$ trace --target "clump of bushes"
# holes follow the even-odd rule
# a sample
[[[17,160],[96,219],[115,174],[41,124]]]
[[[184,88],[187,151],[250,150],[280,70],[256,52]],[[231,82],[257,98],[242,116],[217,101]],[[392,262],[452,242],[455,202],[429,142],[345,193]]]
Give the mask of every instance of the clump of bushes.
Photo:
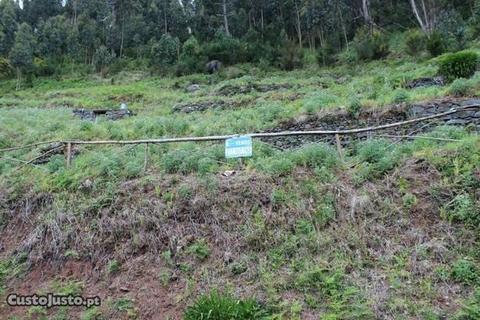
[[[207,61],[207,57],[203,53],[202,49],[199,43],[195,37],[191,36],[182,46],[182,52],[180,56],[179,61],[177,65],[177,75],[184,75],[199,72],[203,70],[204,66]]]
[[[476,264],[472,261],[467,259],[460,259],[453,264],[452,271],[452,276],[455,281],[468,285],[475,285],[480,283],[480,270]]]
[[[367,61],[380,59],[386,57],[390,53],[388,40],[386,36],[381,32],[377,30],[372,31],[368,28],[361,28],[357,33],[354,40],[354,47],[357,53],[358,59]]]
[[[286,41],[286,44],[281,49],[281,55],[279,59],[279,64],[280,68],[284,70],[289,71],[299,68],[303,67],[303,58],[304,56],[303,51],[298,45],[298,44],[292,41]]]
[[[153,41],[151,47],[150,55],[151,59],[151,63],[156,67],[163,68],[170,67],[174,65],[178,58],[179,46],[179,38],[173,37],[168,34],[163,34],[159,41]]]
[[[443,76],[447,81],[451,82],[456,79],[463,78],[470,78],[476,73],[479,58],[478,54],[474,52],[468,51],[465,51],[446,55],[440,60],[439,67],[439,74]]]
[[[427,49],[428,51],[432,57],[436,57],[440,55],[444,52],[445,52],[445,45],[442,34],[438,33],[439,32],[434,32],[428,37],[427,42]]]
[[[472,93],[472,84],[467,80],[462,78],[460,79],[456,79],[451,85],[449,89],[449,94],[456,96],[456,97],[467,96]]]
[[[361,100],[357,97],[355,97],[351,99],[347,108],[347,112],[353,117],[357,117],[360,115],[362,108],[362,104]]]
[[[8,60],[4,58],[0,58],[0,79],[3,78],[7,78],[11,76],[13,76],[13,69],[11,65]]]
[[[454,198],[450,209],[447,214],[449,220],[453,222],[459,222],[463,223],[472,228],[476,228],[480,227],[480,207],[476,206],[475,202],[470,195],[466,194],[461,194]]]
[[[426,46],[426,36],[421,30],[415,29],[412,30],[408,31],[405,40],[406,50],[409,55],[416,56],[418,55],[425,50]]]
[[[241,300],[237,299],[230,295],[217,292],[219,291],[214,291],[209,294],[201,296],[192,306],[188,307],[184,315],[184,320],[196,320],[200,319],[221,320],[227,319],[232,320],[249,320],[266,319],[270,314],[254,299]]]
[[[393,98],[393,103],[399,104],[401,103],[405,103],[409,102],[410,98],[409,93],[405,90],[397,90],[394,95]]]

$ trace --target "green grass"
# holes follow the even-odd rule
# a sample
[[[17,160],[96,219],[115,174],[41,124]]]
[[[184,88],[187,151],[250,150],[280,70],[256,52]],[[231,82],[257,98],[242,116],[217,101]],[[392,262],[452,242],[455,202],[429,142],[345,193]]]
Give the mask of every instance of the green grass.
[[[91,259],[85,239],[103,239],[122,254],[107,256],[102,268],[109,276],[122,275],[127,244],[134,254],[146,251],[159,257],[158,276],[165,289],[172,289],[171,275],[179,276],[186,286],[181,303],[190,305],[185,314],[185,319],[301,319],[305,311],[325,319],[372,319],[375,313],[401,315],[404,319],[453,317],[456,313],[460,319],[474,319],[478,313],[478,285],[480,260],[478,238],[480,141],[478,135],[461,128],[439,127],[427,136],[460,140],[456,142],[418,140],[393,144],[390,140],[374,139],[357,143],[346,149],[342,160],[334,146],[316,142],[291,150],[281,150],[255,139],[253,157],[241,161],[225,160],[223,143],[206,142],[149,146],[146,171],[144,146],[116,146],[82,147],[67,169],[63,155],[56,155],[45,165],[18,167],[19,163],[5,159],[0,160],[0,198],[12,205],[41,194],[52,195],[52,204],[33,222],[64,240],[54,245],[63,259]],[[384,105],[420,102],[449,95],[464,96],[479,95],[480,74],[468,80],[457,81],[448,86],[405,90],[402,85],[414,78],[437,75],[437,59],[416,62],[410,58],[393,58],[354,66],[312,67],[291,72],[272,71],[265,73],[255,69],[240,78],[230,79],[197,75],[172,79],[128,74],[116,75],[114,81],[91,76],[56,79],[36,79],[32,88],[14,91],[15,81],[0,81],[0,148],[57,139],[118,140],[248,133],[277,127],[282,121],[299,119],[339,107],[354,115],[364,108],[378,108]],[[95,124],[72,117],[71,108],[115,108],[124,100],[138,116],[116,122],[98,120]],[[218,91],[225,86],[235,87],[250,84],[290,84],[293,88],[264,93],[254,92],[226,97],[219,96]],[[236,107],[187,114],[172,112],[175,104],[210,101],[223,99]],[[10,278],[21,275],[23,261],[7,259],[0,262],[0,295]],[[426,181],[433,183],[418,191],[418,182],[402,175],[412,162],[429,168]],[[125,297],[111,301],[111,309],[120,314],[134,317],[138,315],[137,302]],[[194,241],[175,248],[172,233],[168,239],[160,235],[173,219],[181,226],[176,237],[195,235]],[[441,308],[437,302],[446,286],[460,286],[465,290],[452,293],[457,310]],[[8,153],[7,157],[27,160],[39,155],[39,151],[26,149]],[[215,288],[238,288],[243,297],[259,294],[259,300],[220,294]],[[58,283],[58,291],[76,293],[83,287],[82,282]],[[6,207],[0,205],[0,225],[6,225],[12,218]],[[203,88],[197,93],[188,95],[183,88],[191,83],[199,83]],[[96,318],[102,310],[92,309],[81,314],[84,319]],[[368,284],[372,281],[386,292],[380,299]],[[53,243],[32,243],[33,253],[37,253]],[[233,248],[232,261],[225,261],[224,245]],[[211,293],[203,296],[192,295],[197,286]],[[434,203],[438,207],[427,213],[421,211],[422,206]],[[237,172],[232,178],[221,175],[228,170]]]

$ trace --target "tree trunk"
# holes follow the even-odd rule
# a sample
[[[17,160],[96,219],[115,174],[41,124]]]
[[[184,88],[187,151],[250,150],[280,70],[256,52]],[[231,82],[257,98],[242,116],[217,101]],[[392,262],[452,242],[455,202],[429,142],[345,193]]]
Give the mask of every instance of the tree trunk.
[[[16,87],[16,91],[20,90],[21,88],[21,72],[20,68],[17,67],[16,70],[17,78]]]
[[[224,21],[224,24],[225,32],[227,36],[231,36],[230,35],[229,25],[228,18],[227,1],[228,0],[223,0],[222,3],[222,13]]]
[[[304,47],[303,46],[303,38],[302,34],[301,25],[300,14],[297,1],[294,1],[296,14],[296,26],[298,39],[300,48]]]
[[[425,34],[429,35],[432,33],[434,26],[433,16],[435,13],[430,11],[433,11],[433,9],[427,10],[427,7],[424,0],[421,0],[421,4],[422,10],[424,12],[420,12],[419,8],[416,2],[416,0],[410,0],[411,7],[415,17],[420,27]],[[429,16],[430,13],[430,18]]]

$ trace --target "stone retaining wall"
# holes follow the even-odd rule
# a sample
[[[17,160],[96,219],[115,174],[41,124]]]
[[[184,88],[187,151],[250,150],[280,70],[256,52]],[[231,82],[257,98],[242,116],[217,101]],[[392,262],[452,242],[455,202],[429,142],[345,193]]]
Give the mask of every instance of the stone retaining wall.
[[[341,130],[383,125],[443,113],[455,108],[463,106],[476,104],[480,105],[480,99],[472,99],[468,100],[449,100],[437,101],[425,104],[415,104],[408,106],[403,105],[384,108],[377,110],[370,110],[362,112],[358,117],[354,117],[343,111],[339,111],[320,116],[310,117],[297,121],[294,120],[283,123],[278,127],[267,131],[270,132],[318,130]],[[480,132],[480,106],[479,108],[463,111],[440,118],[424,122],[415,123],[407,126],[386,129],[378,131],[361,133],[353,135],[346,135],[342,137],[342,142],[345,146],[349,144],[354,140],[363,140],[371,137],[375,135],[414,135],[427,132],[438,126],[443,125],[470,126],[475,131]],[[270,138],[261,139],[282,149],[292,148],[300,146],[307,143],[316,142],[320,142],[335,143],[334,137],[316,136],[296,136],[292,137]]]

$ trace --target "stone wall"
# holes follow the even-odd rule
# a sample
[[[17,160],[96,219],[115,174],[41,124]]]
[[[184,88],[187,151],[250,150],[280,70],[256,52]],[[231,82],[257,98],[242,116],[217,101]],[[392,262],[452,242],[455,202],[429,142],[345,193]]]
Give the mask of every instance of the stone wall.
[[[283,123],[278,127],[267,131],[270,132],[322,130],[340,130],[360,128],[383,125],[418,118],[434,115],[446,112],[454,108],[469,105],[480,104],[480,99],[471,99],[469,100],[443,100],[424,104],[402,105],[392,106],[376,110],[375,109],[364,111],[357,117],[353,117],[344,111],[336,111],[320,116],[314,116],[299,120],[293,120]],[[348,135],[342,136],[342,142],[345,146],[349,144],[354,140],[363,140],[371,137],[375,135],[414,135],[427,132],[432,130],[436,127],[442,125],[469,126],[474,130],[480,133],[480,107],[449,115],[442,118],[416,123],[406,126],[391,128],[373,132],[368,132],[352,135]],[[266,138],[262,140],[279,148],[284,149],[297,147],[307,143],[316,142],[320,142],[335,143],[333,136],[294,136],[292,137]]]

